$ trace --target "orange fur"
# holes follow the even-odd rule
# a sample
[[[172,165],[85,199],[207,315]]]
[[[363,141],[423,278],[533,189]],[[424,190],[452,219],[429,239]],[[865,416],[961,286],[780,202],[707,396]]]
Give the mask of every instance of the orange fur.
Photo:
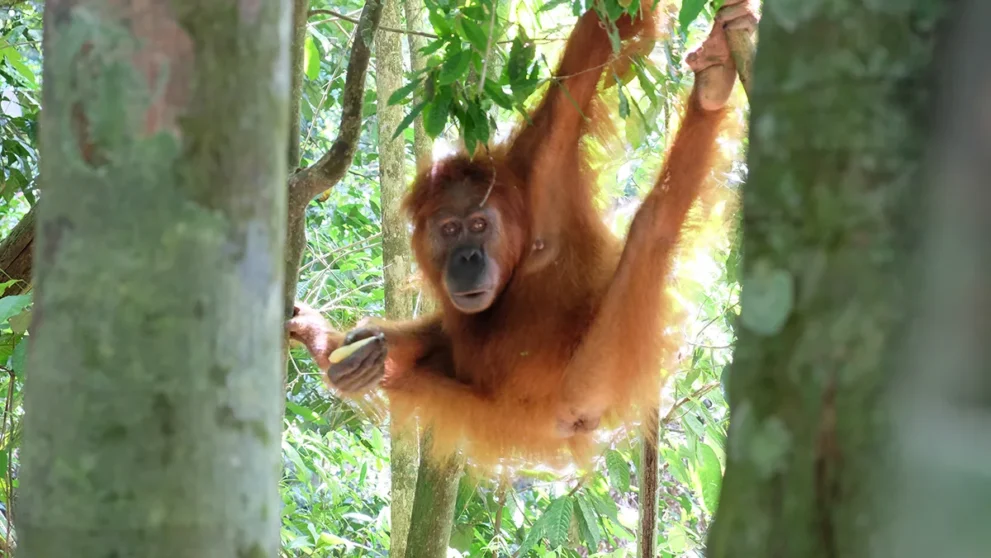
[[[421,172],[404,204],[414,223],[413,247],[425,277],[444,305],[436,315],[406,322],[372,322],[384,334],[388,352],[381,386],[389,396],[394,420],[418,419],[422,425],[431,427],[436,450],[444,453],[460,446],[481,466],[515,458],[557,464],[588,458],[594,443],[592,428],[561,434],[560,424],[629,422],[658,404],[663,364],[669,364],[677,340],[665,330],[675,311],[666,290],[677,246],[710,167],[715,141],[725,110],[702,111],[693,90],[682,124],[656,184],[634,218],[625,245],[608,230],[593,203],[596,177],[581,142],[584,136],[607,130],[606,113],[595,105],[605,67],[616,63],[607,34],[595,13],[590,11],[581,18],[569,39],[559,69],[560,83],[551,85],[530,120],[506,146],[485,154],[455,156]],[[426,231],[429,218],[452,196],[482,197],[491,188],[487,202],[495,207],[505,225],[491,255],[502,268],[514,270],[494,304],[481,314],[461,314],[444,295],[441,260]],[[656,34],[655,14],[646,11],[641,18],[620,20],[619,27],[629,46],[621,56],[637,51]],[[543,249],[531,250],[536,241]]]

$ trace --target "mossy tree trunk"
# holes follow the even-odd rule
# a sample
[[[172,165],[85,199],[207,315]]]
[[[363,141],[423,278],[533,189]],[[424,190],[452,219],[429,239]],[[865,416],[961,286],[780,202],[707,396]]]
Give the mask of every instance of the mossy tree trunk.
[[[301,152],[301,107],[305,74],[304,63],[308,16],[310,0],[293,0],[293,26],[291,50],[291,90],[289,116],[288,156],[287,165],[290,173],[295,172],[300,162]]]
[[[881,520],[873,488],[887,474],[878,464],[883,462],[889,418],[881,399],[892,379],[885,369],[890,343],[898,337],[908,300],[906,270],[915,250],[912,233],[920,191],[919,170],[925,142],[936,19],[949,3],[939,0],[882,0],[868,4],[854,0],[827,2],[766,2],[753,81],[748,181],[744,190],[744,272],[739,337],[729,378],[731,415],[726,476],[707,551],[709,557],[857,557],[873,555],[872,540]]]
[[[427,38],[419,34],[425,32],[427,13],[423,0],[402,0],[406,19],[408,48],[410,55],[410,68],[415,72],[422,70],[426,65],[426,57],[420,51],[428,45]],[[414,152],[417,169],[432,164],[432,157],[433,141],[425,131],[422,114],[413,121],[414,135]],[[422,102],[422,93],[418,90],[415,94],[414,105]]]
[[[176,0],[49,0],[45,5],[44,100],[40,135],[42,190],[35,247],[35,309],[29,350],[19,524],[21,556],[46,558],[165,557],[243,558],[275,556],[279,548],[279,448],[282,394],[280,352],[286,208],[285,178],[289,101],[290,3]]]
[[[406,555],[412,558],[446,558],[452,533],[459,482],[463,469],[464,459],[461,454],[439,455],[433,449],[430,432],[428,429],[421,438],[420,459],[412,517]]]
[[[445,456],[440,459],[433,459],[429,431],[421,431],[420,452],[409,538],[407,556],[421,558],[446,557],[453,526],[458,487],[463,472],[464,458],[460,455]],[[426,38],[418,34],[425,30],[426,10],[422,0],[402,0],[406,18],[408,48],[410,55],[410,66],[414,71],[424,68],[426,61],[420,50],[428,44]],[[433,160],[432,152],[433,142],[424,129],[422,114],[414,120],[414,153],[417,170],[430,166]],[[419,314],[435,311],[436,303],[431,292],[421,289]],[[414,102],[420,102],[419,96]]]
[[[991,421],[991,344],[991,297],[987,296],[991,267],[991,123],[988,100],[991,93],[991,66],[986,61],[991,45],[986,23],[991,19],[991,4],[985,0],[961,0],[955,4],[949,44],[940,57],[940,75],[934,80],[941,90],[935,115],[937,130],[929,136],[933,142],[918,228],[925,243],[913,276],[913,317],[891,369],[900,376],[895,396],[893,474],[877,491],[894,512],[887,555],[902,558],[986,556],[991,545],[991,531],[988,526],[991,497],[991,438],[987,426]]]
[[[412,256],[406,219],[401,210],[401,203],[407,187],[405,162],[406,156],[405,139],[401,136],[393,139],[394,132],[404,117],[402,106],[389,106],[386,101],[403,83],[401,35],[393,32],[378,32],[375,38],[375,64],[376,74],[379,168],[383,238],[383,270],[385,289],[385,314],[388,319],[408,319],[412,317],[417,294],[409,288],[412,271]],[[401,558],[405,557],[417,477],[418,442],[415,424],[390,422],[391,515],[390,558]],[[384,0],[381,27],[401,28],[399,0]]]

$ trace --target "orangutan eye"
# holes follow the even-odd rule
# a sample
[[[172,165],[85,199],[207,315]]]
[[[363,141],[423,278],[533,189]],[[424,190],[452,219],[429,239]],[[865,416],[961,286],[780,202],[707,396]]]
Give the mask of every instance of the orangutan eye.
[[[442,226],[441,231],[442,235],[449,237],[453,236],[457,234],[459,230],[459,225],[454,222],[448,222]]]
[[[471,221],[470,228],[471,232],[476,233],[481,233],[486,229],[487,225],[486,220],[479,218]]]

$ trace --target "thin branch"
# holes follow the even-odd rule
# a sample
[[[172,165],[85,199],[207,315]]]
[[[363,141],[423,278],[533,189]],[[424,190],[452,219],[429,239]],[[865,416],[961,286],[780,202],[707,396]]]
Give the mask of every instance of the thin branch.
[[[308,13],[310,17],[317,15],[326,15],[341,20],[353,23],[358,24],[359,20],[352,17],[332,10],[324,9],[311,9]],[[439,36],[429,33],[412,30],[407,30],[388,27],[379,27],[379,30],[388,32],[397,33],[405,35],[415,35],[438,40]]]
[[[491,13],[485,53],[483,54],[482,65],[478,87],[478,95],[482,94],[484,87],[489,59],[491,55],[492,44],[492,40],[494,32],[497,12],[496,7],[498,0],[491,0]]]
[[[706,393],[720,386],[720,382],[712,382],[701,387],[692,393],[686,396],[674,404],[668,412],[662,421],[662,424],[666,424],[673,420],[675,412],[687,402],[700,397]]]
[[[334,19],[351,23],[357,24],[360,20],[351,16],[327,9],[311,9],[308,13],[309,16],[322,15],[328,16],[331,18],[326,20],[321,20],[315,23],[322,23]],[[390,27],[378,27],[382,31],[396,33],[406,35],[412,35],[432,39],[440,39],[440,36],[426,32],[409,29],[401,29]],[[534,43],[546,44],[566,41],[567,37],[534,37],[528,41]],[[494,43],[500,45],[511,44],[513,40],[504,40]]]
[[[501,543],[502,537],[502,522],[505,506],[507,488],[503,478],[500,481],[497,490],[497,506],[498,506],[493,524],[494,536],[493,538],[498,539]]]
[[[330,148],[316,163],[294,174],[289,183],[289,196],[290,210],[303,207],[316,196],[338,182],[350,166],[356,151],[362,125],[362,112],[366,79],[371,51],[370,46],[381,17],[384,0],[367,0],[355,30],[355,35],[350,54],[344,89],[341,99],[342,109],[338,136]]]

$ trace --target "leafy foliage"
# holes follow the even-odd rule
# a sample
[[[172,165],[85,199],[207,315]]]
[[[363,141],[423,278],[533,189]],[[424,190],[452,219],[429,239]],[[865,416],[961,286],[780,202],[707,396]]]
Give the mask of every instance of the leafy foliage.
[[[37,119],[40,106],[40,79],[41,3],[28,2],[0,18],[0,138],[0,178],[0,196],[4,203],[0,205],[0,234],[6,235],[21,216],[36,202],[38,195],[37,172]]]

